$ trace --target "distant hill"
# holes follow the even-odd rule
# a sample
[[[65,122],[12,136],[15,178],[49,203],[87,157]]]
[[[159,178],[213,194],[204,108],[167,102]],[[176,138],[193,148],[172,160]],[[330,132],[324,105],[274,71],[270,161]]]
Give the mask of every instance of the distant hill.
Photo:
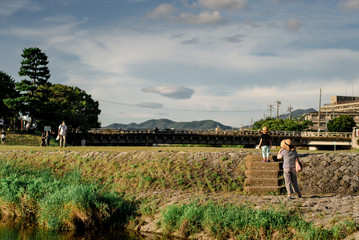
[[[230,126],[226,126],[218,122],[216,122],[212,120],[194,121],[190,122],[177,122],[167,119],[160,119],[156,120],[152,119],[154,120],[149,120],[139,124],[134,123],[126,124],[114,123],[108,126],[102,128],[119,129],[117,128],[125,129],[129,129],[133,130],[140,129],[153,129],[156,127],[159,129],[169,129],[173,128],[176,129],[213,129],[217,127],[218,126],[222,129],[232,129],[232,127]]]
[[[312,108],[308,108],[310,109],[304,109],[306,110],[300,109],[292,111],[292,118],[298,118],[302,116],[304,114],[312,112],[316,112],[318,111]],[[280,115],[279,119],[288,119],[289,117],[289,112],[288,114],[284,114]]]

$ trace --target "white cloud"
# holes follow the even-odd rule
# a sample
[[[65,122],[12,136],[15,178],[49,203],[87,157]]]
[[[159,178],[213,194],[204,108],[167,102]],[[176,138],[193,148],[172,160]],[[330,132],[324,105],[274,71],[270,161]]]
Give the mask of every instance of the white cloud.
[[[1,0],[0,5],[0,15],[5,16],[9,16],[21,10],[27,10],[36,11],[40,11],[41,9],[41,7],[35,3],[29,0]]]
[[[181,42],[182,44],[189,45],[194,45],[199,43],[199,39],[197,38],[192,38],[194,39],[185,40]]]
[[[187,99],[191,98],[194,92],[194,90],[185,87],[175,86],[160,86],[156,87],[153,87],[145,88],[141,91],[148,93],[156,93],[168,98],[175,99]]]
[[[64,83],[81,87],[90,93],[96,99],[130,103],[131,107],[100,102],[102,111],[101,118],[109,124],[117,119],[121,122],[128,121],[143,121],[158,115],[158,112],[165,111],[172,120],[199,120],[209,118],[231,125],[250,122],[250,118],[258,119],[264,113],[248,114],[203,114],[169,111],[168,108],[175,109],[211,110],[262,109],[267,107],[267,102],[274,101],[273,96],[280,96],[281,100],[296,107],[316,106],[318,87],[325,86],[325,92],[335,93],[349,78],[348,73],[359,76],[355,63],[359,62],[359,51],[341,48],[332,48],[308,49],[293,44],[317,37],[322,33],[315,35],[306,35],[307,28],[303,29],[303,34],[293,36],[282,28],[268,28],[266,22],[255,28],[248,24],[228,24],[215,27],[192,26],[176,28],[174,24],[168,29],[158,31],[148,28],[144,31],[131,31],[131,27],[111,26],[89,29],[82,28],[81,21],[70,24],[64,24],[58,21],[58,25],[53,27],[23,28],[12,27],[9,34],[21,39],[30,40],[39,44],[51,59],[50,64],[55,60],[54,68],[63,75],[59,77],[52,72],[52,79]],[[181,93],[173,88],[168,89],[156,87],[141,91],[146,86],[167,86],[176,85],[186,86],[188,90]],[[334,32],[326,34],[325,39],[332,37],[334,42],[338,34]],[[267,86],[281,86],[283,82],[288,83],[284,92],[282,87],[272,88]],[[182,44],[183,40],[197,44],[190,47]],[[194,70],[187,74],[188,78],[178,78],[179,74]],[[241,44],[228,44],[224,41],[239,42]],[[227,95],[217,93],[218,91],[231,93]],[[139,109],[139,105],[148,107]]]
[[[198,2],[200,5],[209,9],[215,10],[217,9],[236,10],[241,9],[246,7],[247,6],[247,2],[244,0],[198,0]]]
[[[286,23],[285,24],[285,28],[290,31],[297,31],[305,25],[299,20],[295,19],[288,19]]]
[[[241,34],[237,34],[229,37],[226,37],[225,40],[230,43],[237,43],[242,42],[243,38],[245,38],[245,35]]]
[[[207,12],[203,12],[198,15],[194,15],[190,13],[183,13],[177,18],[174,19],[185,23],[192,24],[222,24],[226,22],[226,21],[218,11],[211,12],[205,11]]]
[[[218,11],[210,12],[207,11],[200,13],[197,15],[190,13],[182,13],[178,15],[176,15],[172,14],[178,10],[172,5],[170,4],[161,4],[152,11],[151,11],[147,13],[147,17],[152,19],[163,18],[167,20],[168,21],[175,22],[179,22],[189,24],[212,24],[225,23],[226,21]]]
[[[161,103],[143,102],[145,103],[140,103],[135,105],[137,106],[147,108],[162,108],[163,106],[163,104]]]
[[[339,7],[343,9],[343,10],[350,11],[358,11],[359,9],[359,0],[343,0],[339,2]]]
[[[173,5],[169,4],[162,4],[160,5],[152,11],[147,13],[147,16],[150,18],[160,18],[164,17],[166,18],[170,17],[172,13],[176,11],[176,9]]]

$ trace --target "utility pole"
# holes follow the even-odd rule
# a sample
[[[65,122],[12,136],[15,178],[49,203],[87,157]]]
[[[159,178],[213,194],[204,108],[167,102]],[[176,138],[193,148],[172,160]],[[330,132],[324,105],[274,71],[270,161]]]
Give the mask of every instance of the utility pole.
[[[320,132],[320,116],[321,112],[320,111],[321,105],[321,101],[322,89],[320,88],[319,102],[318,117],[318,132]]]
[[[290,107],[288,108],[289,114],[289,119],[292,120],[292,112],[293,108],[290,104]]]
[[[279,119],[279,107],[281,103],[280,101],[276,101],[276,111],[277,119]]]
[[[274,108],[274,107],[271,103],[269,106],[268,104],[270,114],[270,118],[272,118],[272,112]]]

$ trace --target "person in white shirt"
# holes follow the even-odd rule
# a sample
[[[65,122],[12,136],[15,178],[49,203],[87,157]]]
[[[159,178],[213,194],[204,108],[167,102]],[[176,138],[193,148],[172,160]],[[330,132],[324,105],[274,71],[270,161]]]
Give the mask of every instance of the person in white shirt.
[[[1,134],[1,144],[5,144],[6,137],[6,133],[4,129],[2,129]]]
[[[66,147],[66,140],[67,128],[67,124],[66,126],[65,121],[62,121],[62,125],[61,123],[58,129],[58,134],[60,142],[60,147]]]
[[[1,117],[0,120],[0,129],[4,128],[4,124],[5,126],[4,122],[5,124],[4,117]]]

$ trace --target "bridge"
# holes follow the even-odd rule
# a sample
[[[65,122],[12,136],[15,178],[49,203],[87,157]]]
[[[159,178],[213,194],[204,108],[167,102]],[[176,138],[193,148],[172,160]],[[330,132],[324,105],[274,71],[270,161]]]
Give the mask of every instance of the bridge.
[[[91,129],[89,137],[86,140],[86,145],[103,146],[151,146],[161,144],[179,144],[212,145],[216,146],[221,145],[243,145],[246,147],[254,147],[258,145],[261,133],[256,131],[222,130],[217,132],[212,130],[161,130],[157,131],[151,130],[135,130],[95,129]],[[281,140],[289,138],[293,141],[295,146],[323,148],[352,148],[352,133],[307,132],[285,131],[272,131],[271,134],[273,145],[279,147]]]

